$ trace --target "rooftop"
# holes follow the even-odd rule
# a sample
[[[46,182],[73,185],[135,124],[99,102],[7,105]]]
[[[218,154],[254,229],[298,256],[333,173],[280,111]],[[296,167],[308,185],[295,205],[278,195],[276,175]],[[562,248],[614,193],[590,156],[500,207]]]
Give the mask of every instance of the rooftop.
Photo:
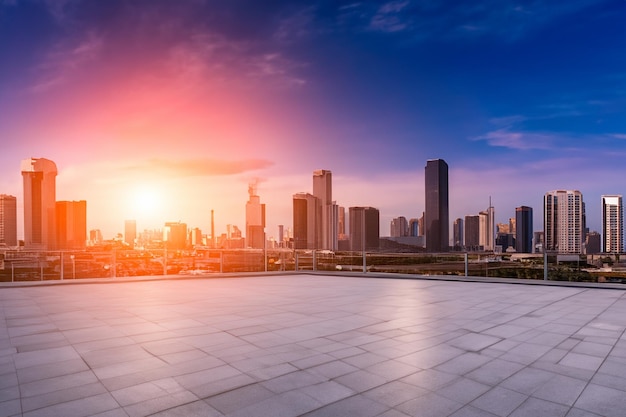
[[[623,416],[626,404],[626,292],[597,286],[553,286],[504,283],[295,274],[260,276],[81,281],[77,284],[2,286],[0,294],[0,416],[147,416],[386,416],[569,416]]]

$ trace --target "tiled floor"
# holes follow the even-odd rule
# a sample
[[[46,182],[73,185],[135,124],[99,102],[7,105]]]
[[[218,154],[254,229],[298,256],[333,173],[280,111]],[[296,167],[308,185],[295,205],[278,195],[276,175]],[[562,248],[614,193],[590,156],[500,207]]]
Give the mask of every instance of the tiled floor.
[[[239,278],[177,279],[132,282],[0,288],[0,416],[52,416],[263,416],[280,417],[303,416],[452,416],[456,417],[489,416],[625,416],[626,408],[626,293],[621,290],[425,280],[382,279],[310,275],[286,275]]]

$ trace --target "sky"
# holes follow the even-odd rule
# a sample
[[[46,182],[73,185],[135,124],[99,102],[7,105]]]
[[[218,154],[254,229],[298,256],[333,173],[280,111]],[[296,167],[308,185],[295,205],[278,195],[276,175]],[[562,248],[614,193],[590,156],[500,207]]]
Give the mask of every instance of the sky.
[[[218,235],[231,223],[244,230],[248,184],[254,183],[266,209],[267,237],[276,237],[279,224],[292,227],[292,194],[312,191],[312,172],[319,168],[333,171],[333,198],[341,206],[371,206],[380,209],[381,235],[388,235],[392,217],[418,218],[424,210],[424,168],[428,159],[442,158],[449,164],[450,220],[487,209],[491,197],[498,222],[507,222],[521,204],[534,208],[534,230],[543,230],[543,195],[554,189],[580,189],[586,204],[588,227],[601,230],[601,194],[626,194],[626,0],[445,1],[441,0],[350,1],[214,0],[0,0],[0,193],[18,196],[18,222],[23,222],[21,159],[47,157],[58,165],[57,200],[87,200],[88,229],[101,229],[106,239],[123,232],[125,219],[136,219],[138,230],[161,228],[166,221],[180,221],[209,233],[212,209]]]

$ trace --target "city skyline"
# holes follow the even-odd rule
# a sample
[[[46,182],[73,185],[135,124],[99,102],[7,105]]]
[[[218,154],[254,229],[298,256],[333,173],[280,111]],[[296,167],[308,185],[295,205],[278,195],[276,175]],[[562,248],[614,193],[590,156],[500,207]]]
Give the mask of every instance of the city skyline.
[[[19,237],[23,238],[23,199],[19,160],[46,157],[58,163],[57,201],[89,201],[88,229],[99,228],[107,238],[123,231],[125,219],[137,219],[138,230],[163,227],[164,222],[184,219],[189,225],[209,231],[213,209],[217,232],[232,224],[244,226],[247,183],[259,177],[258,192],[267,206],[266,233],[271,236],[291,219],[292,195],[308,186],[311,171],[323,166],[333,171],[333,197],[343,206],[373,206],[379,208],[383,226],[396,217],[418,218],[424,210],[423,161],[438,157],[450,163],[450,220],[480,212],[491,195],[498,223],[507,220],[521,204],[534,208],[534,225],[539,229],[543,194],[550,189],[579,189],[585,196],[589,229],[602,231],[601,195],[625,194],[620,167],[626,151],[624,27],[626,12],[621,1],[534,2],[530,4],[479,1],[473,8],[454,1],[426,5],[411,1],[340,3],[278,1],[268,5],[256,2],[212,3],[114,0],[102,2],[32,0],[0,3],[0,91],[0,193],[18,197]]]

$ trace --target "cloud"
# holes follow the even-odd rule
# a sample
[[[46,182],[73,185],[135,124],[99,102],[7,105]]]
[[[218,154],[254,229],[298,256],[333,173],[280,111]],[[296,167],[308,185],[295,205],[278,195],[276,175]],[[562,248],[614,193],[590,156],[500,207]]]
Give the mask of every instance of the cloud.
[[[486,141],[491,146],[502,147],[519,150],[542,149],[551,149],[554,143],[555,139],[554,135],[540,133],[517,131],[511,131],[506,128],[493,131],[481,136],[476,137],[472,139],[477,141],[482,140]]]
[[[615,134],[611,134],[610,136],[617,139],[626,140],[626,134],[617,133]]]
[[[170,177],[218,176],[226,176],[240,174],[251,171],[261,170],[272,166],[273,162],[262,159],[251,159],[235,160],[229,161],[206,158],[206,159],[173,160],[157,159],[152,159],[137,163],[127,165],[122,168],[123,171],[135,174],[140,174],[144,173],[149,176],[160,175]]]
[[[409,0],[400,0],[398,1],[393,1],[383,4],[371,18],[369,25],[370,29],[383,32],[397,32],[406,30],[410,28],[410,20],[404,15],[402,13],[409,5]]]

